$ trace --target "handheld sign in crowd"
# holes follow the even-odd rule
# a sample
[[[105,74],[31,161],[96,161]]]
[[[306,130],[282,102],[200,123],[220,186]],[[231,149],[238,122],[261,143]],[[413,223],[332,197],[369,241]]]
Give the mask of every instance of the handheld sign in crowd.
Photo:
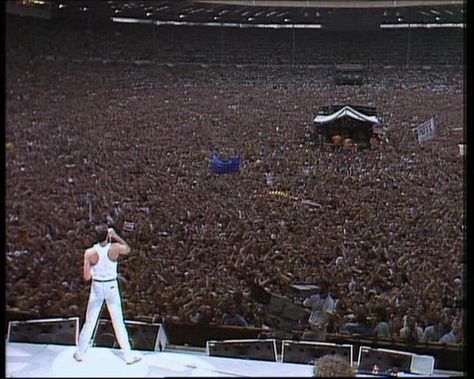
[[[436,128],[433,116],[432,118],[419,125],[415,128],[417,135],[418,143],[422,143],[434,137],[436,133]]]

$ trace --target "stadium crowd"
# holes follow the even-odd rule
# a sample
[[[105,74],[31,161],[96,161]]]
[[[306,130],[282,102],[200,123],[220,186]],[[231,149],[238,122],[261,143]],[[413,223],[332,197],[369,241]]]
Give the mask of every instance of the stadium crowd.
[[[458,150],[463,122],[463,76],[460,67],[393,67],[368,71],[363,86],[335,86],[328,67],[268,67],[164,65],[160,66],[50,60],[25,54],[27,41],[20,47],[8,46],[6,64],[6,306],[44,317],[83,315],[90,285],[81,279],[83,250],[92,244],[92,226],[105,221],[118,230],[133,250],[120,264],[120,279],[126,320],[150,316],[186,321],[199,310],[208,322],[219,324],[225,311],[239,298],[240,313],[251,326],[261,327],[265,320],[261,305],[250,299],[248,281],[255,278],[270,292],[285,295],[292,283],[317,283],[322,279],[330,280],[330,293],[338,299],[336,316],[328,332],[341,332],[354,315],[366,314],[372,328],[384,317],[392,337],[404,336],[412,318],[422,330],[439,321],[441,329],[433,340],[454,329],[453,343],[462,341],[462,309],[455,306],[463,300],[464,166]],[[382,149],[336,152],[318,150],[311,142],[312,119],[322,105],[357,104],[374,106],[387,129],[388,144]],[[240,174],[213,175],[208,158],[214,150],[222,157],[242,156]],[[419,146],[413,128],[433,116],[438,130],[434,138]],[[301,202],[269,194],[272,189],[322,204],[314,210]],[[275,182],[267,184],[267,173],[271,173]]]

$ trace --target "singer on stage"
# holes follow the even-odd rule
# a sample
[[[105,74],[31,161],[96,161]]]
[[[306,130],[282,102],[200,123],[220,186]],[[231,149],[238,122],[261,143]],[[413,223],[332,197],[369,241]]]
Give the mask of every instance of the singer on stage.
[[[92,280],[90,294],[86,314],[86,319],[79,336],[79,340],[76,352],[74,354],[75,361],[82,361],[85,355],[101,310],[104,300],[107,306],[111,319],[117,340],[122,350],[126,364],[132,364],[139,361],[141,358],[132,354],[129,340],[126,328],[123,319],[121,299],[117,279],[117,264],[119,256],[129,255],[130,247],[113,229],[109,228],[105,225],[100,225],[95,227],[97,243],[85,251],[84,256],[83,276],[86,281]]]

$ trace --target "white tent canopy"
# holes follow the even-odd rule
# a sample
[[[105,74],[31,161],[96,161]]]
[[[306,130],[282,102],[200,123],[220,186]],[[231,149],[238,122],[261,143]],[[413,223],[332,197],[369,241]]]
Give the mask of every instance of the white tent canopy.
[[[362,121],[369,122],[373,124],[380,124],[380,123],[376,116],[369,116],[362,113],[356,110],[349,106],[344,106],[344,107],[332,114],[328,115],[318,115],[314,120],[315,123],[322,124],[330,122],[334,120],[339,119],[345,117],[350,117],[357,120]]]

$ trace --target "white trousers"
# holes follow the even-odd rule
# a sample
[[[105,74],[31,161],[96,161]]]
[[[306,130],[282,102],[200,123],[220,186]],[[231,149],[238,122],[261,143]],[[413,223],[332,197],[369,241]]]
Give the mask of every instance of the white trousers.
[[[121,300],[117,280],[109,282],[100,282],[92,281],[90,295],[87,307],[86,315],[86,319],[79,336],[77,351],[78,355],[84,355],[88,347],[104,301],[105,300],[111,319],[117,340],[126,360],[131,359],[131,348],[126,328],[123,319]]]

